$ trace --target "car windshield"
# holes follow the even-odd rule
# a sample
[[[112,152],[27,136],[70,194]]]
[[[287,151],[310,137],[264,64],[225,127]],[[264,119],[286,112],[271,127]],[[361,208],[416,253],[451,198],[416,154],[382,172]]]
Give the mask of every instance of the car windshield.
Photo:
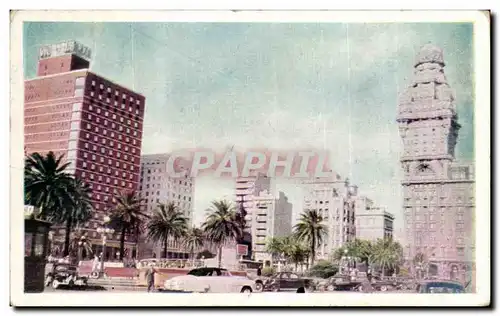
[[[426,288],[428,293],[464,293],[464,288],[461,286],[457,284],[442,282],[433,282],[428,284],[427,284]]]

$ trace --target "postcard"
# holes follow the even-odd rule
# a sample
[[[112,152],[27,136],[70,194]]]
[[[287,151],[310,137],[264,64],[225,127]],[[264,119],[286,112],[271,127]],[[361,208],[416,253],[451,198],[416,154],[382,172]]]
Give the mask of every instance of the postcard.
[[[15,306],[488,306],[491,302],[490,229],[490,12],[481,11],[46,11],[12,11],[11,16],[11,228],[24,227],[10,230],[11,304]]]

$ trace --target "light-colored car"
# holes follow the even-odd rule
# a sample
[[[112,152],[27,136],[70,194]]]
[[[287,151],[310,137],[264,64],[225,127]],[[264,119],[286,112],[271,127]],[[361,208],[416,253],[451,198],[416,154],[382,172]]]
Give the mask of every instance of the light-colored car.
[[[189,271],[187,275],[177,276],[165,281],[164,288],[167,291],[189,292],[206,293],[250,293],[255,291],[255,282],[246,277],[234,276],[226,269],[216,268],[199,268]]]

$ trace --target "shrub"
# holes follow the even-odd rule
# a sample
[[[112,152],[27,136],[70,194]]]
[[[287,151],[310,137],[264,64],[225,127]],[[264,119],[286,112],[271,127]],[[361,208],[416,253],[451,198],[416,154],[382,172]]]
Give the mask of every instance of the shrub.
[[[324,260],[320,260],[322,261],[319,261],[310,269],[309,274],[310,276],[324,278],[329,278],[335,275],[338,271],[338,266],[334,264],[331,262]]]

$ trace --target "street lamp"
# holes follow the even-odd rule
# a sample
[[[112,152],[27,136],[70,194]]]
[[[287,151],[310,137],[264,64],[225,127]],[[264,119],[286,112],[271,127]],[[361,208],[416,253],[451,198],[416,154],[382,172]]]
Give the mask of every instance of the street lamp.
[[[97,228],[97,232],[101,234],[102,238],[102,250],[101,261],[100,274],[100,278],[104,273],[104,257],[106,252],[106,248],[107,234],[111,235],[115,232],[114,229],[107,227],[107,225],[110,221],[110,217],[108,216],[104,216],[102,226]]]

